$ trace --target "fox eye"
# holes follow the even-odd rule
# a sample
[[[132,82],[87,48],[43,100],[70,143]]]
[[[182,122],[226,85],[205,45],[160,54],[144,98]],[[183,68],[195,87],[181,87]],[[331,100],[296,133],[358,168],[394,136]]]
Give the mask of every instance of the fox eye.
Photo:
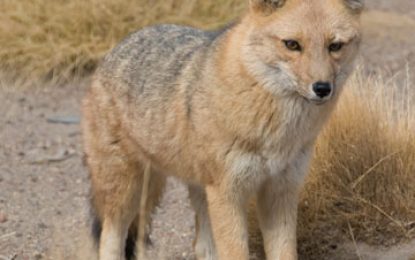
[[[330,52],[337,52],[341,50],[343,48],[344,44],[345,43],[339,42],[334,43],[330,44],[329,49]]]
[[[285,45],[289,50],[294,51],[301,51],[302,49],[301,45],[297,41],[293,40],[285,40],[283,41]]]

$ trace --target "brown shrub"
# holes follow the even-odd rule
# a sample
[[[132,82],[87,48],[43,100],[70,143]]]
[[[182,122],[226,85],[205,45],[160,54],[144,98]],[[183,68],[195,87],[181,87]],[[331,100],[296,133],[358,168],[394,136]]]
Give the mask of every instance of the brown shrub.
[[[238,16],[245,5],[245,1],[232,0],[214,1],[180,0],[149,1],[143,0],[85,0],[56,0],[52,1],[46,0],[21,1],[9,0],[1,0],[0,5],[0,68],[7,71],[10,77],[10,70],[22,82],[28,81],[33,82],[39,79],[55,82],[73,79],[73,75],[82,76],[94,69],[99,59],[110,49],[129,33],[145,26],[157,23],[171,23],[186,24],[206,28],[213,28],[224,24],[234,17]]]
[[[301,254],[309,259],[320,259],[332,249],[336,248],[337,244],[349,239],[374,245],[382,245],[389,246],[415,236],[415,116],[412,112],[414,107],[412,104],[413,96],[409,90],[409,84],[405,87],[401,86],[387,85],[381,80],[363,78],[358,74],[350,82],[343,95],[336,111],[318,141],[310,175],[304,190],[300,205],[299,236]]]

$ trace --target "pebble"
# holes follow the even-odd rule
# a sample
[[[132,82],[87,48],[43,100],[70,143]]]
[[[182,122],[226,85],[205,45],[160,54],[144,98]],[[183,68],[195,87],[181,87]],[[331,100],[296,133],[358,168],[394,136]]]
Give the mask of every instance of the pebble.
[[[42,222],[38,224],[38,227],[41,229],[46,229],[49,227],[44,223]]]
[[[6,214],[2,212],[0,212],[0,224],[3,223],[7,222],[8,219],[7,218]]]
[[[43,254],[39,252],[37,252],[34,254],[34,258],[37,260],[43,259]]]

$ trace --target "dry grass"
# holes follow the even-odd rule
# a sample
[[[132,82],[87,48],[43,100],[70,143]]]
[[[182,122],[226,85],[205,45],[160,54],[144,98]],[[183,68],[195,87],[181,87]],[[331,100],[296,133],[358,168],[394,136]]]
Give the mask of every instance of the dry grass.
[[[300,207],[299,236],[301,253],[309,259],[321,259],[341,242],[354,240],[375,245],[392,245],[415,236],[415,119],[413,101],[408,81],[405,87],[386,84],[384,80],[368,79],[357,75],[351,81],[341,100],[339,106],[318,142],[315,158],[312,164],[312,171],[305,189]]]
[[[148,1],[144,0],[86,0],[56,0],[52,1],[46,0],[21,1],[11,0],[1,0],[0,5],[0,68],[8,71],[7,75],[24,82],[32,82],[40,80],[65,81],[73,78],[74,75],[81,76],[93,70],[99,60],[104,54],[129,33],[149,24],[168,22],[172,23],[187,24],[204,28],[212,28],[222,25],[240,14],[246,1],[230,0],[214,1],[180,0]]]

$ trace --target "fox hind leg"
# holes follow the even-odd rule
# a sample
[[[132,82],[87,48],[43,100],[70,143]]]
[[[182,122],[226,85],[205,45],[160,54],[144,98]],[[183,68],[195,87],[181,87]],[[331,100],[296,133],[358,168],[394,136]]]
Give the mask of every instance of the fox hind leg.
[[[190,200],[193,207],[195,211],[196,217],[196,236],[195,240],[194,245],[195,252],[198,260],[215,260],[217,259],[215,246],[211,227],[205,190],[201,187],[194,185],[189,185],[188,187]]]
[[[131,241],[127,246],[126,242],[134,238],[135,234],[128,231],[138,213],[142,182],[143,169],[138,162],[132,162],[113,154],[111,157],[105,158],[101,155],[99,160],[95,161],[97,165],[89,164],[91,173],[92,189],[92,205],[96,213],[95,228],[96,237],[99,237],[99,260],[123,260],[126,256],[131,257],[130,255],[126,255],[126,249],[131,255]]]
[[[137,260],[141,256],[146,258],[145,252],[146,247],[153,244],[150,238],[151,226],[151,217],[159,203],[166,185],[166,176],[158,172],[151,168],[148,182],[143,185],[148,185],[146,192],[143,191],[141,200],[144,199],[145,203],[144,208],[140,208],[139,212],[130,228],[129,234],[135,234],[130,241],[130,242],[135,244],[130,244],[135,251],[136,251],[141,249],[145,251],[140,253],[135,255]],[[128,241],[127,244],[128,247]]]
[[[148,194],[145,194],[146,198],[146,206],[144,212],[140,212],[140,198],[141,200],[143,170],[135,168],[138,172],[134,175],[126,175],[122,182],[113,183],[114,188],[106,191],[101,190],[93,192],[94,197],[103,197],[107,199],[102,203],[93,203],[97,213],[101,211],[101,214],[96,214],[93,225],[93,234],[99,245],[99,252],[100,260],[113,259],[123,259],[132,260],[139,256],[136,252],[140,245],[141,241],[139,236],[141,227],[145,229],[144,236],[144,244],[147,245],[151,244],[150,238],[151,222],[151,215],[158,204],[166,183],[166,177],[153,171],[150,174]],[[116,199],[111,199],[111,194],[118,194],[122,194]],[[140,214],[144,214],[144,218],[145,223],[140,223]],[[113,175],[117,175],[115,170]],[[108,194],[101,194],[104,192]]]

